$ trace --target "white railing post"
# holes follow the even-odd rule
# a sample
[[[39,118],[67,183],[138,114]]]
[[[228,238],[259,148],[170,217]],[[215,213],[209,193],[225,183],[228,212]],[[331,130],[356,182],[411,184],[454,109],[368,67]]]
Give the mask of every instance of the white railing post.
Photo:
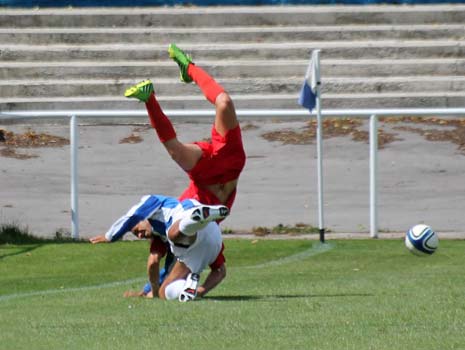
[[[378,238],[378,225],[377,202],[377,173],[378,139],[378,119],[376,115],[371,115],[370,118],[370,172],[370,236],[373,238]]]
[[[71,161],[70,159],[71,167],[71,235],[73,239],[79,239],[79,219],[78,196],[78,146],[79,140],[78,135],[77,119],[76,115],[72,115],[70,119],[70,153]]]

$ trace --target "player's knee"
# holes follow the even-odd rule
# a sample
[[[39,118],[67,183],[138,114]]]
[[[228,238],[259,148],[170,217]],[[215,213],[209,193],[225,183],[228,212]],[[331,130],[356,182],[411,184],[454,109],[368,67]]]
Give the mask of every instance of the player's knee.
[[[160,299],[169,300],[178,300],[179,296],[183,290],[186,281],[183,279],[178,279],[180,280],[176,280],[165,286],[164,286],[163,290],[160,289],[159,293],[159,297]]]
[[[159,299],[164,300],[166,300],[165,292],[166,286],[162,285],[159,289],[158,291],[158,295]]]
[[[233,101],[232,100],[230,96],[225,92],[224,92],[217,96],[215,103],[217,110],[228,111],[230,111],[234,109]]]
[[[181,233],[179,228],[180,220],[176,220],[171,226],[168,230],[167,235],[170,240],[174,242],[175,241],[180,237]]]
[[[229,95],[225,93],[221,93],[218,97],[215,104],[216,111],[215,126],[218,133],[223,136],[230,130],[234,128],[238,125],[238,121],[233,103]]]

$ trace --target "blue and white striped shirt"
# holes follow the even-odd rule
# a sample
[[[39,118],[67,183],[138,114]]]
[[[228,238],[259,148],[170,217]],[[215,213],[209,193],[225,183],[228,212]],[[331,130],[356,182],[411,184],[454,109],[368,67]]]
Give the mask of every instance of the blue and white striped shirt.
[[[154,233],[160,235],[163,240],[166,241],[166,235],[169,228],[172,225],[174,217],[178,217],[180,213],[195,206],[198,206],[200,203],[192,199],[187,199],[180,202],[177,198],[160,195],[146,195],[123,216],[116,221],[110,228],[105,235],[107,240],[113,242],[121,238],[137,224],[141,221],[148,219],[153,229]]]

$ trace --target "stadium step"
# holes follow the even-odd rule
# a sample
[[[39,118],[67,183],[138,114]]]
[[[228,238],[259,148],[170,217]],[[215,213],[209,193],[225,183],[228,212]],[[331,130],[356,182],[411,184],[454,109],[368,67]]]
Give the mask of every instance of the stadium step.
[[[91,79],[138,80],[150,78],[157,79],[177,79],[178,68],[170,61],[141,60],[137,61],[121,60],[103,61],[82,61],[76,60],[55,62],[45,61],[0,61],[0,79],[18,80],[23,79],[70,79]],[[330,77],[367,77],[412,76],[430,76],[465,75],[465,59],[446,58],[406,59],[331,59],[321,58],[321,69],[325,80]],[[219,61],[197,60],[195,61],[218,79],[233,78],[264,78],[272,76],[277,78],[294,77],[303,77],[308,64],[308,59],[280,60],[267,60],[265,65],[262,60],[223,60]]]
[[[462,106],[465,99],[465,92],[425,92],[417,93],[393,92],[387,93],[325,94],[322,104],[325,108],[341,108],[341,104],[346,108],[354,109],[365,108],[429,108]],[[98,96],[60,97],[47,98],[43,97],[29,97],[1,98],[0,102],[3,107],[3,112],[11,112],[17,110],[71,110],[90,109],[101,110],[102,106],[109,106],[105,109],[116,110],[145,110],[144,104],[134,101],[128,100],[118,96]],[[260,107],[268,109],[290,109],[299,108],[296,94],[250,94],[236,95],[232,94],[236,109],[256,109]],[[211,105],[201,96],[197,94],[186,96],[158,96],[158,100],[164,109],[184,109],[188,110],[199,109],[211,109]]]
[[[293,40],[298,42],[319,41],[337,41],[398,40],[419,40],[426,39],[463,40],[464,26],[460,24],[438,24],[433,26],[421,24],[412,24],[410,25],[349,25],[319,26],[312,25],[300,26],[244,26],[212,28],[208,27],[200,27],[192,31],[186,31],[186,27],[122,27],[118,28],[110,27],[77,28],[73,27],[57,28],[0,28],[0,43],[8,44],[47,45],[51,43],[60,44],[74,44],[87,45],[91,44],[130,43],[161,44],[169,42],[188,43],[208,43],[212,41],[219,42],[248,42],[267,43],[286,42],[291,35]]]
[[[374,59],[389,58],[405,59],[410,58],[440,58],[465,57],[465,43],[459,40],[417,41],[376,40],[351,42],[343,41],[317,42],[246,43],[220,43],[202,44],[180,43],[178,45],[194,57],[200,57],[204,59],[217,60],[228,59],[232,57],[241,57],[241,59],[259,59],[268,60],[287,59],[291,57],[308,57],[310,48],[317,48],[322,50],[327,58],[339,58],[343,57],[347,59],[368,58]],[[117,44],[73,45],[54,44],[44,45],[0,45],[1,56],[4,61],[27,60],[36,61],[40,60],[51,61],[86,60],[109,60],[117,55],[118,59],[131,60],[163,60],[167,58],[167,44],[152,44],[117,43]]]
[[[126,87],[146,78],[154,79],[158,98],[165,109],[211,108],[195,86],[178,83],[178,67],[167,57],[167,44],[173,41],[194,57],[194,61],[211,72],[233,97],[237,108],[299,108],[296,102],[311,50],[321,48],[321,62],[323,106],[329,108],[425,107],[460,107],[465,105],[465,43],[465,5],[371,6],[304,6],[112,8],[4,9],[0,14],[0,111],[43,109],[132,109],[144,106],[122,97]]]
[[[433,24],[446,23],[461,24],[465,23],[465,5],[449,5],[392,6],[383,5],[351,6],[248,6],[202,7],[169,7],[159,8],[155,7],[125,8],[83,8],[3,9],[0,13],[0,27],[8,28],[23,27],[125,27],[131,26],[150,27],[159,27],[182,26],[186,28],[235,26],[264,24],[274,26],[299,25],[317,25],[368,24]]]
[[[91,79],[57,80],[50,79],[38,80],[8,80],[0,81],[0,95],[4,98],[13,98],[17,96],[40,96],[44,98],[50,97],[83,96],[92,96],[96,94],[110,96],[122,96],[124,91],[131,86],[145,78],[135,79]],[[406,82],[404,77],[365,77],[361,78],[345,77],[327,77],[322,86],[322,94],[328,94],[345,93],[349,94],[358,93],[386,93],[404,91],[406,95],[416,91],[431,92],[452,90],[465,91],[465,76],[438,76],[430,77],[420,76],[411,78]],[[284,78],[263,78],[259,80],[251,78],[218,79],[219,83],[224,86],[229,93],[234,95],[249,94],[293,94],[301,89],[302,77],[286,77]],[[201,95],[200,91],[194,84],[184,84],[172,79],[155,79],[154,83],[156,94],[162,96],[172,96]]]

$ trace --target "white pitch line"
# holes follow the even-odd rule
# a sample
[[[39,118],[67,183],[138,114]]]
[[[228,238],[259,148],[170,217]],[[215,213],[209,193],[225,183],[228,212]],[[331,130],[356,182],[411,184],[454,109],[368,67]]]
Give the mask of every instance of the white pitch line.
[[[281,258],[274,260],[269,261],[259,264],[245,267],[245,268],[252,269],[265,268],[273,266],[276,266],[305,259],[306,258],[321,254],[333,249],[336,245],[333,243],[321,243],[319,242],[312,245],[312,247],[301,252]]]
[[[23,293],[18,293],[0,296],[0,302],[14,299],[30,297],[73,292],[78,292],[108,288],[138,282],[146,281],[146,278],[136,278],[123,281],[118,281],[97,285],[81,287],[53,289],[38,291]],[[314,243],[312,247],[301,252],[281,258],[256,265],[234,268],[235,269],[247,268],[248,269],[258,269],[281,265],[300,260],[320,254],[324,253],[334,248],[336,244],[330,243]]]
[[[23,293],[17,293],[8,295],[0,296],[0,302],[3,301],[20,298],[28,297],[41,296],[45,295],[62,293],[87,291],[90,290],[95,290],[114,287],[120,285],[124,285],[136,282],[141,282],[146,280],[146,278],[134,278],[136,279],[131,279],[123,281],[118,281],[106,283],[98,285],[71,288],[67,288],[53,289],[38,291]]]

